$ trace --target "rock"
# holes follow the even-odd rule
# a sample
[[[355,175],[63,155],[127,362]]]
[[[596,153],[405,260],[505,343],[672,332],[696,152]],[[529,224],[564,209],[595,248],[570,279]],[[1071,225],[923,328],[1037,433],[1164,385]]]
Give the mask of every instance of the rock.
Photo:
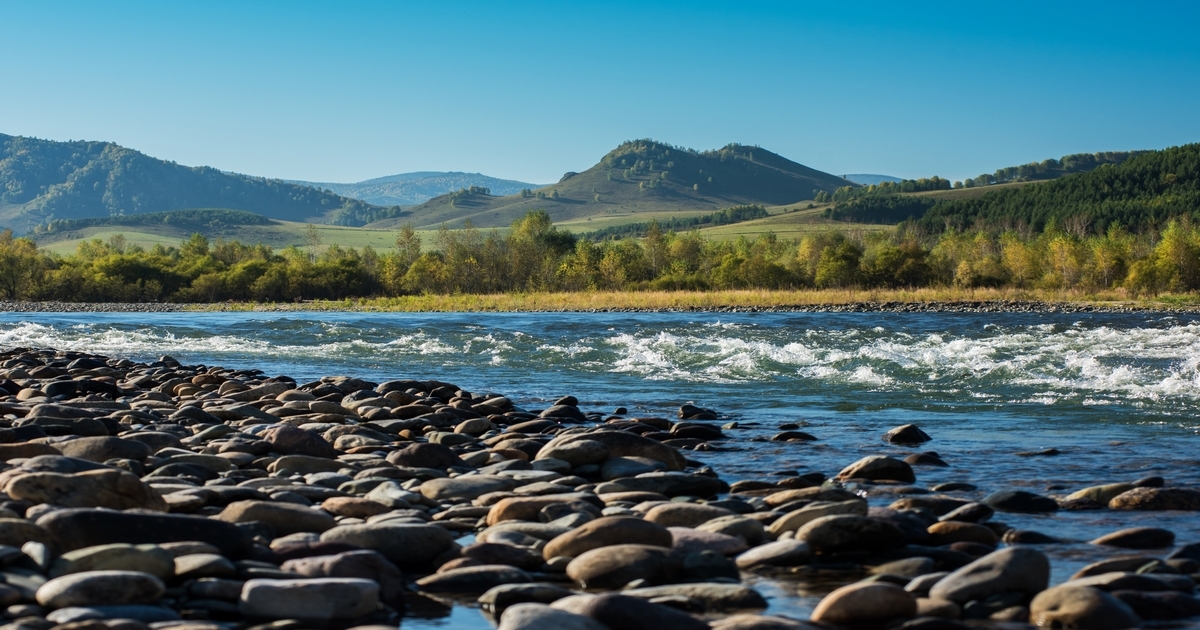
[[[541,460],[546,459],[557,459],[568,462],[573,467],[590,464],[600,464],[609,458],[610,449],[605,443],[587,439],[580,439],[553,446],[547,445],[539,450],[535,459]]]
[[[1185,511],[1200,511],[1200,491],[1181,488],[1170,488],[1138,487],[1113,497],[1108,504],[1109,509],[1120,510],[1133,510],[1156,511],[1176,510]]]
[[[165,593],[164,583],[152,574],[129,571],[89,571],[70,574],[50,580],[37,589],[36,596],[38,604],[50,609],[57,609],[72,606],[88,606],[110,604],[138,604],[154,602]]]
[[[587,418],[575,405],[557,404],[549,407],[541,412],[538,417],[546,418],[564,419],[579,422],[586,422]]]
[[[368,550],[357,550],[330,555],[313,556],[285,561],[280,567],[284,571],[295,573],[305,577],[354,578],[368,579],[380,584],[380,600],[394,608],[401,608],[403,604],[404,580],[398,568],[376,551]]]
[[[747,550],[748,546],[742,538],[717,533],[705,532],[690,528],[682,527],[669,527],[673,539],[672,548],[679,552],[684,554],[696,552],[709,551],[725,556],[737,555]]]
[[[391,453],[387,457],[388,462],[400,467],[426,468],[442,470],[452,467],[466,467],[466,463],[450,447],[428,443],[414,443]]]
[[[773,536],[778,536],[786,532],[795,531],[812,521],[825,516],[840,515],[851,515],[866,516],[868,512],[868,503],[864,500],[856,498],[852,500],[829,503],[825,502],[816,502],[794,511],[789,512],[772,522],[768,530]]]
[[[526,572],[508,565],[482,565],[454,569],[429,575],[417,580],[418,587],[422,592],[449,593],[476,593],[481,594],[494,587],[506,584],[527,583],[533,581]]]
[[[538,603],[519,603],[506,608],[500,618],[498,630],[612,630],[608,626],[588,617],[552,608],[546,605]]]
[[[595,596],[583,602],[580,612],[584,615],[600,622],[608,628],[626,630],[663,630],[669,628],[673,630],[709,630],[708,624],[678,610],[624,595],[611,593]]]
[[[179,621],[180,617],[176,612],[163,606],[153,605],[99,605],[86,607],[69,607],[60,609],[46,615],[47,620],[58,624],[55,630],[146,630],[150,623]]]
[[[993,552],[951,573],[932,587],[929,592],[930,597],[949,600],[961,604],[1003,593],[1018,593],[1033,594],[1045,589],[1049,583],[1050,564],[1045,554],[1029,547],[1010,547]]]
[[[564,505],[574,501],[583,501],[598,511],[603,505],[596,496],[589,493],[565,493],[553,495],[533,497],[511,497],[502,499],[493,505],[487,514],[486,522],[489,526],[508,521],[534,521],[538,520],[540,512],[549,506]]]
[[[1080,630],[1117,630],[1140,627],[1141,621],[1128,605],[1111,595],[1095,588],[1084,586],[1062,585],[1044,591],[1035,596],[1030,604],[1029,622],[1039,627],[1050,628],[1068,628]]]
[[[999,511],[1019,513],[1045,513],[1058,511],[1058,503],[1052,499],[1024,491],[1014,491],[1010,490],[993,493],[984,499],[983,503]]]
[[[812,549],[806,542],[785,539],[755,547],[739,555],[735,561],[738,568],[746,570],[758,567],[769,566],[799,566],[809,563],[812,558]]]
[[[721,612],[733,610],[764,609],[768,605],[766,599],[754,589],[738,584],[706,583],[680,584],[639,588],[622,591],[623,595],[651,601],[660,598],[682,598],[699,605],[703,612]]]
[[[218,554],[204,553],[178,555],[174,560],[175,576],[180,580],[206,578],[230,578],[236,576],[238,570],[231,561]]]
[[[972,523],[982,523],[990,519],[994,514],[994,509],[984,503],[970,503],[956,508],[940,517],[940,520],[947,521],[956,521]]]
[[[223,511],[212,518],[216,520],[232,523],[244,523],[256,521],[270,525],[278,535],[287,535],[300,532],[323,532],[337,526],[337,521],[327,513],[298,505],[278,502],[246,500],[233,502],[226,506]]]
[[[113,459],[131,459],[141,462],[152,454],[151,447],[141,442],[113,437],[83,437],[63,442],[57,443],[56,447],[63,455],[100,463]]]
[[[57,546],[57,540],[53,533],[27,520],[20,518],[0,518],[0,544],[10,547],[19,548],[28,542],[36,542],[49,546]]]
[[[821,630],[822,626],[803,621],[798,621],[782,617],[746,614],[738,614],[714,621],[711,625],[712,630]]]
[[[1071,580],[1068,584],[1075,586],[1089,586],[1108,592],[1119,590],[1160,591],[1175,589],[1187,592],[1191,591],[1194,585],[1189,577],[1172,574],[1145,574],[1129,572],[1119,572],[1115,571]]]
[[[740,537],[751,547],[759,545],[766,541],[766,530],[760,521],[740,515],[731,515],[733,516],[720,517],[706,522],[696,527],[696,531],[716,533]]]
[[[910,581],[921,576],[934,573],[937,565],[934,559],[922,556],[917,556],[884,563],[874,566],[871,570],[871,574],[893,576],[906,579]]]
[[[916,478],[911,466],[907,463],[891,457],[875,455],[863,458],[843,469],[836,478],[840,480],[849,480],[856,479],[898,481],[909,483],[913,482]]]
[[[898,547],[904,544],[904,533],[893,525],[883,521],[863,516],[836,515],[818,518],[806,524],[796,532],[795,539],[808,543],[815,553],[829,553],[850,550],[861,550],[876,552]]]
[[[180,515],[152,514],[91,509],[65,509],[52,512],[38,518],[37,525],[52,534],[67,551],[112,543],[157,544],[173,542],[198,541],[216,546],[222,555],[232,559],[241,559],[250,553],[251,537],[236,525],[206,518]],[[0,518],[0,532],[3,526]]]
[[[1145,556],[1119,556],[1121,557],[1110,558],[1090,564],[1076,572],[1070,579],[1074,580],[1080,578],[1115,572],[1133,572],[1146,565],[1156,562],[1156,558]]]
[[[482,609],[495,615],[500,615],[508,608],[517,604],[528,603],[548,604],[566,597],[572,596],[574,592],[557,585],[545,583],[529,583],[527,584],[510,584],[493,587],[480,596],[477,601]]]
[[[912,595],[896,585],[879,582],[861,582],[848,585],[835,590],[823,598],[818,604],[810,617],[812,621],[830,624],[851,626],[867,624],[883,625],[888,620],[913,618],[917,612],[917,603]]]
[[[515,488],[516,484],[511,478],[491,475],[462,475],[464,476],[432,479],[423,482],[420,486],[419,490],[424,497],[436,501],[443,501],[449,499],[472,500],[488,493],[509,491]]]
[[[659,493],[669,497],[686,496],[710,497],[724,491],[724,484],[719,478],[706,475],[675,472],[658,472],[654,473],[646,473],[630,478],[624,478],[603,484],[613,489],[602,492],[614,492],[634,491]],[[598,486],[597,493],[601,492]]]
[[[1075,492],[1067,496],[1064,501],[1077,501],[1083,499],[1091,500],[1101,505],[1106,505],[1115,497],[1136,487],[1135,484],[1121,483],[1088,487]]]
[[[995,547],[1000,541],[998,537],[993,530],[985,526],[971,523],[947,520],[932,524],[927,530],[930,536],[929,544],[933,546],[942,546],[960,542],[971,542]]]
[[[340,516],[356,518],[367,518],[390,511],[391,507],[369,499],[354,497],[332,497],[321,502],[322,509],[336,516]]]
[[[669,548],[674,544],[671,532],[664,527],[638,518],[618,516],[595,519],[553,539],[543,548],[543,557],[548,560],[557,556],[575,557],[597,548],[622,544],[647,545]]]
[[[402,524],[385,523],[342,525],[321,533],[321,541],[342,542],[377,551],[390,561],[401,567],[424,567],[452,546],[454,538],[448,530],[434,525]]]
[[[1169,530],[1152,527],[1136,527],[1120,530],[1100,537],[1092,541],[1091,544],[1132,549],[1152,549],[1172,547],[1175,542],[1175,534]]]
[[[931,437],[914,424],[906,424],[889,430],[884,436],[884,440],[892,444],[909,445],[913,445],[931,441]]]
[[[627,431],[595,431],[591,432],[561,435],[550,441],[544,448],[555,448],[562,445],[581,440],[589,440],[599,442],[609,447],[609,457],[645,457],[662,462],[672,471],[682,471],[686,466],[685,458],[673,448],[660,442]]]
[[[310,620],[355,619],[374,612],[379,602],[379,586],[371,580],[352,578],[315,578],[302,580],[250,579],[243,587],[239,602],[239,611],[248,617],[266,619],[306,619]]]
[[[288,425],[283,425],[269,429],[261,434],[261,438],[271,446],[271,450],[282,455],[304,455],[315,457],[331,459],[337,457],[338,453],[334,447],[320,435],[312,431]]]
[[[567,565],[567,575],[583,588],[619,588],[634,580],[645,580],[650,584],[669,583],[677,579],[682,571],[682,558],[671,550],[662,547],[639,544],[618,544],[598,548],[582,553]]]
[[[701,504],[673,502],[652,507],[644,516],[644,520],[666,527],[694,527],[716,518],[734,515],[730,510]]]
[[[150,574],[162,579],[172,578],[175,572],[174,557],[172,553],[157,545],[134,545],[117,543],[79,549],[65,553],[54,561],[48,572],[49,577],[54,578],[69,574],[105,570],[130,571]]]
[[[607,481],[632,477],[642,474],[665,470],[666,465],[656,460],[642,457],[612,457],[603,462],[600,468],[600,478]]]
[[[87,507],[104,507],[119,510],[139,508],[165,512],[168,506],[161,496],[140,480],[137,476],[123,470],[103,469],[70,474],[40,472],[21,475],[12,478],[5,488],[6,493],[14,499],[76,508]]]
[[[1200,599],[1180,592],[1170,591],[1149,592],[1129,590],[1117,590],[1110,594],[1130,607],[1136,615],[1147,620],[1169,620],[1200,616]]]

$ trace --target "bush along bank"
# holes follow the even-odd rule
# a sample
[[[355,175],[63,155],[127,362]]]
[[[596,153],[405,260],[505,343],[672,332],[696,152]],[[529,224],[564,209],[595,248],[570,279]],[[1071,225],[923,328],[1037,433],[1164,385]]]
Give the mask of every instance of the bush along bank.
[[[1156,550],[1090,565],[1065,583],[1050,586],[1050,562],[1039,546],[1056,542],[1052,533],[1015,530],[991,519],[998,513],[1048,513],[1063,509],[1108,509],[1111,521],[1157,510],[1200,510],[1200,489],[1169,486],[1160,478],[1089,487],[1058,498],[1003,488],[972,502],[973,485],[953,484],[907,494],[886,507],[869,507],[866,497],[895,496],[897,487],[912,487],[922,466],[945,465],[935,453],[915,452],[902,460],[868,451],[839,471],[728,483],[697,459],[733,440],[738,428],[715,411],[684,404],[674,419],[598,413],[569,395],[540,410],[522,410],[504,395],[471,393],[435,380],[368,381],[339,375],[305,383],[252,370],[183,365],[167,356],[150,364],[70,352],[15,349],[0,354],[0,455],[8,466],[0,475],[1,599],[11,628],[394,628],[406,611],[426,613],[445,598],[472,598],[506,630],[712,628],[718,630],[835,627],[967,628],[963,621],[1028,621],[1041,627],[1134,628],[1145,619],[1182,618],[1200,613],[1192,576],[1200,572],[1200,546],[1177,548],[1173,532],[1148,526],[1119,530],[1092,542],[1115,550]],[[822,598],[808,621],[761,615],[768,602],[744,578],[810,572],[874,576],[843,585]],[[883,435],[884,442],[918,447],[931,437],[910,424]],[[778,442],[820,439],[791,427],[771,438]]]

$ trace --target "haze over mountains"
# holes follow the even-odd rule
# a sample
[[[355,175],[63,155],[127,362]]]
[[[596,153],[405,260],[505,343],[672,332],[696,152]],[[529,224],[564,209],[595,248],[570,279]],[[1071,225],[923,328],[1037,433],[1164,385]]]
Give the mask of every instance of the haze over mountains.
[[[539,188],[537,184],[496,178],[477,173],[423,171],[386,176],[355,183],[333,183],[286,180],[292,183],[326,189],[338,195],[381,206],[418,205],[438,196],[466,188],[477,187],[488,188],[494,195],[508,195],[518,193],[523,189]]]

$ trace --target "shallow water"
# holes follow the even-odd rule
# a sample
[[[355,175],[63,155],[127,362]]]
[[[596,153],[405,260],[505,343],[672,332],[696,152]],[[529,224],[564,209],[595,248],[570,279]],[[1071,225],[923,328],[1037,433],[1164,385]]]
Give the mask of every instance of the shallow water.
[[[919,468],[918,485],[964,480],[981,487],[972,497],[1011,487],[1058,495],[1089,485],[1161,475],[1176,485],[1200,485],[1200,317],[1151,314],[641,314],[429,314],[285,313],[36,314],[0,313],[0,347],[31,346],[81,350],[148,360],[168,353],[184,363],[256,368],[305,380],[340,373],[378,380],[409,377],[453,382],[471,391],[499,391],[530,410],[568,393],[578,396],[584,409],[608,411],[624,405],[637,415],[668,415],[685,401],[716,409],[739,423],[724,451],[689,454],[713,466],[725,479],[764,478],[781,470],[835,472],[865,454],[910,452],[879,441],[884,430],[914,421],[935,438],[926,446],[951,463],[951,468]],[[1200,520],[1189,514],[1076,512],[1047,516],[998,515],[995,519],[1076,542],[1044,547],[1054,563],[1054,581],[1061,581],[1084,564],[1116,554],[1083,542],[1121,527],[1148,524],[1174,529],[1180,542],[1200,542]],[[805,617],[830,583],[763,581],[756,585],[773,598],[771,611]],[[478,612],[457,607],[449,618],[405,621],[405,627],[487,628]],[[772,436],[783,422],[799,422],[820,441],[806,444],[749,441]],[[1055,457],[1019,457],[1016,453],[1049,448],[1062,451]],[[896,497],[878,496],[871,502],[885,505]]]

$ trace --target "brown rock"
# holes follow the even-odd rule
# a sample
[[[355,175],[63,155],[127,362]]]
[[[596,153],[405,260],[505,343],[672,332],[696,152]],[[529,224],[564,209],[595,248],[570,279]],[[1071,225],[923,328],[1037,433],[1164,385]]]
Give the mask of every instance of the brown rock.
[[[912,618],[917,614],[917,602],[912,595],[896,585],[879,582],[860,582],[839,588],[823,598],[811,614],[811,621],[839,625],[853,626],[867,624],[882,624],[888,620]]]
[[[576,557],[593,549],[620,544],[650,545],[670,549],[673,541],[670,531],[662,526],[632,517],[617,516],[595,519],[553,539],[543,548],[543,557],[548,560],[557,556]]]
[[[1185,511],[1200,511],[1200,491],[1181,488],[1167,488],[1139,487],[1116,496],[1109,502],[1108,507],[1115,510],[1133,510],[1156,511],[1176,510]]]

